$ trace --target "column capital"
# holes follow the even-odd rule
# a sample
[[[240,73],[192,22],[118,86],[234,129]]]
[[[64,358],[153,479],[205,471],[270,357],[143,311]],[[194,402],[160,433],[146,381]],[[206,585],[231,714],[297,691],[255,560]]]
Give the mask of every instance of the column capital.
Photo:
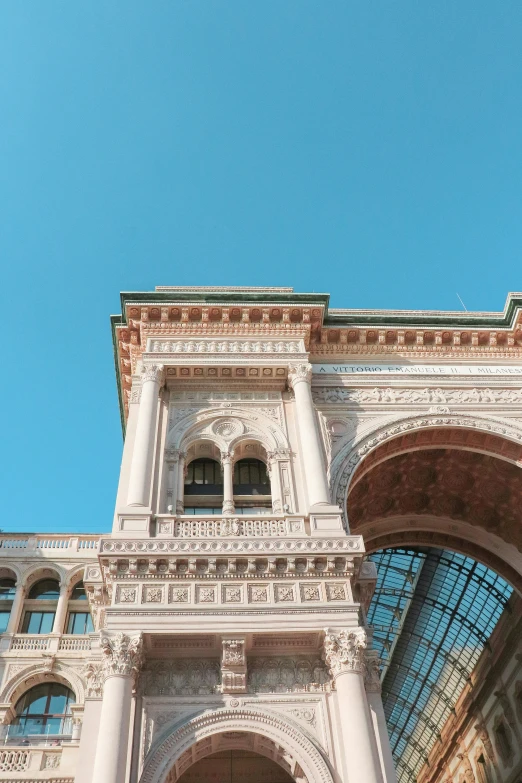
[[[334,678],[341,674],[348,672],[363,673],[365,668],[365,652],[368,642],[367,634],[363,627],[357,627],[352,629],[344,629],[337,631],[326,629],[324,643],[324,658]]]
[[[145,365],[142,371],[141,378],[142,384],[151,381],[157,383],[161,386],[164,381],[164,365],[160,364],[152,364],[150,365]]]
[[[181,458],[186,458],[186,453],[179,449],[167,449],[165,453],[165,457],[167,462],[172,463],[176,463]]]
[[[291,458],[292,453],[291,449],[281,448],[273,451],[267,452],[267,458],[268,462],[274,462],[280,460],[287,460]]]
[[[227,465],[231,465],[233,460],[234,455],[234,451],[232,449],[231,451],[225,452],[221,452],[221,462],[222,466]]]
[[[143,662],[143,643],[141,633],[131,637],[121,632],[111,637],[103,636],[100,641],[101,650],[103,655],[102,663],[104,680],[112,676],[136,676]]]
[[[300,364],[290,364],[288,370],[288,379],[292,389],[295,389],[296,385],[302,382],[306,382],[307,384],[311,384],[312,374],[312,365],[309,363],[304,363]]]
[[[379,664],[379,659],[377,651],[371,650],[366,653],[365,668],[365,688],[368,693],[381,693],[380,667]]]

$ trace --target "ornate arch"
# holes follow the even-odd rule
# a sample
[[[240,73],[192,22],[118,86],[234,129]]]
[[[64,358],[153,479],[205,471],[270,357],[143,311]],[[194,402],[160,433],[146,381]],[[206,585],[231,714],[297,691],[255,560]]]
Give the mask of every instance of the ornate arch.
[[[83,580],[85,569],[85,564],[79,564],[81,565],[74,566],[70,571],[66,572],[65,577],[69,593],[76,583]]]
[[[67,577],[67,573],[64,568],[54,563],[41,563],[41,562],[24,572],[22,576],[22,582],[24,587],[27,588],[31,586],[41,579],[51,579],[55,578],[62,584]]]
[[[44,682],[58,682],[68,687],[74,692],[77,704],[84,704],[85,692],[83,681],[76,671],[70,667],[55,662],[54,656],[50,656],[42,662],[17,669],[4,686],[0,694],[0,703],[14,705],[23,694],[34,686]],[[10,664],[10,671],[14,665]]]
[[[332,466],[331,492],[334,500],[342,509],[345,515],[349,486],[356,469],[363,460],[379,446],[396,437],[411,431],[447,427],[468,429],[500,436],[507,440],[518,444],[522,444],[522,429],[505,420],[462,413],[455,415],[448,412],[434,412],[430,414],[417,414],[386,421],[379,427],[347,444]]]
[[[21,570],[18,565],[11,563],[0,566],[0,579],[8,578],[9,579],[14,579],[17,585],[20,584],[22,578],[22,574]]]
[[[334,783],[334,779],[327,761],[315,743],[301,729],[285,716],[284,720],[279,716],[268,711],[258,709],[242,708],[234,709],[224,708],[197,716],[163,734],[153,746],[144,765],[140,783],[167,783],[169,773],[180,757],[196,743],[207,737],[224,732],[242,732],[258,734],[282,746],[297,763],[309,783]]]
[[[222,451],[228,451],[244,439],[257,440],[263,445],[267,452],[282,448],[289,448],[288,440],[279,422],[263,413],[262,409],[246,410],[238,408],[213,408],[194,411],[181,419],[169,430],[167,437],[166,448],[187,450],[196,440],[210,440]]]

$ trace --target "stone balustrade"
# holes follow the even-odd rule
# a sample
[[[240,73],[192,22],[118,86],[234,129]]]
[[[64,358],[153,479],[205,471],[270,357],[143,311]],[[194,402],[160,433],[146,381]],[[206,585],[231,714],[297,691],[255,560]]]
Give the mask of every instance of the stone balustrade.
[[[3,635],[0,642],[0,652],[44,652],[54,653],[58,652],[63,653],[81,653],[91,651],[92,638],[88,635],[50,635],[16,634],[14,635]]]
[[[85,535],[81,536],[67,535],[50,536],[34,534],[0,534],[0,558],[17,556],[23,553],[24,557],[34,552],[47,555],[53,558],[67,557],[73,553],[91,558],[96,555],[100,545],[100,535]]]
[[[38,783],[43,779],[57,783],[73,783],[74,778],[69,776],[71,761],[76,754],[78,748],[70,746],[65,749],[61,746],[56,747],[45,745],[22,746],[7,745],[0,750],[0,773],[10,773],[14,776],[9,778],[5,774],[1,774],[1,779],[9,783],[14,783],[19,780],[25,783]],[[26,776],[28,772],[38,773],[33,779]],[[65,775],[61,770],[65,767],[69,767]],[[42,772],[47,773],[45,778],[40,777]],[[51,773],[52,777],[47,776]]]
[[[187,515],[175,518],[163,517],[158,519],[156,532],[158,537],[164,536],[185,539],[236,537],[254,538],[261,537],[288,537],[305,534],[305,522],[303,518],[276,518],[258,515],[233,517],[213,515],[196,517]]]

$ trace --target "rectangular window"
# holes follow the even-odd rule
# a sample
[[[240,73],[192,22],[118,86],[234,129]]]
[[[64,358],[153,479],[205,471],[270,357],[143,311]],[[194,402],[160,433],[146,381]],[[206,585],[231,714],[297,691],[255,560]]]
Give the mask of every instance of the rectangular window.
[[[51,633],[55,616],[55,612],[26,612],[23,623],[22,629],[22,633],[39,634],[44,634]]]
[[[2,633],[6,632],[9,619],[10,615],[10,611],[0,611],[0,633]]]
[[[71,612],[68,617],[67,634],[87,634],[93,632],[92,618],[89,612]]]

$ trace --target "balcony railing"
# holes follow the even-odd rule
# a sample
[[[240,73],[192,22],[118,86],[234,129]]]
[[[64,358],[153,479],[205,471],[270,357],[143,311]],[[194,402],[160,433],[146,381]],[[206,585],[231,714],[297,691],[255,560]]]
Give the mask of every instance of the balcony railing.
[[[4,651],[32,652],[42,652],[79,653],[91,650],[91,637],[88,635],[55,635],[17,634],[10,637],[4,637],[6,646]],[[3,644],[1,650],[4,650]]]
[[[253,537],[287,537],[305,534],[305,524],[303,518],[274,518],[259,515],[245,516],[208,516],[197,517],[190,516],[174,518],[162,517],[157,520],[156,534],[160,536],[165,535],[170,537],[196,539],[194,538]]]
[[[11,641],[10,650],[15,651],[44,651],[49,649],[50,641],[51,641],[50,637],[43,635],[38,635],[20,634],[12,637]]]
[[[30,721],[24,725],[19,725],[11,724],[1,727],[0,738],[0,742],[2,746],[16,745],[21,747],[25,745],[48,745],[57,746],[71,741],[73,725],[72,716],[68,716],[45,727],[35,721]]]
[[[61,551],[75,551],[96,552],[99,548],[100,536],[94,535],[77,536],[71,535],[68,536],[60,535],[55,536],[33,535],[0,534],[0,556],[3,554],[12,554],[14,550],[37,550],[52,551],[53,555],[57,554]]]

